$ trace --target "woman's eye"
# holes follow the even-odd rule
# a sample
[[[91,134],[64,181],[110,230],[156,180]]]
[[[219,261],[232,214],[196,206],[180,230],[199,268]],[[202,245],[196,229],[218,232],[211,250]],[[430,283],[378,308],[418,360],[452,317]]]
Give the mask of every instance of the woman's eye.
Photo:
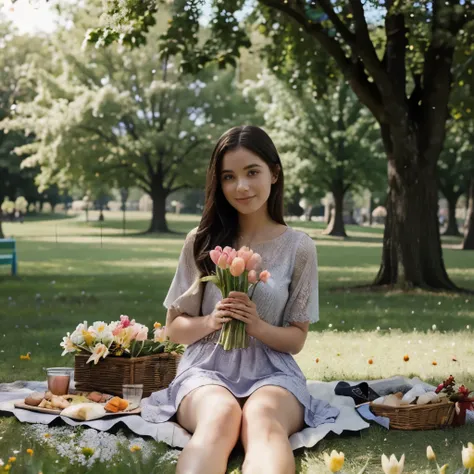
[[[254,176],[258,174],[258,171],[256,170],[251,170],[250,172],[249,170],[249,175]]]
[[[223,180],[228,180],[232,178],[232,175],[224,175],[223,178]]]

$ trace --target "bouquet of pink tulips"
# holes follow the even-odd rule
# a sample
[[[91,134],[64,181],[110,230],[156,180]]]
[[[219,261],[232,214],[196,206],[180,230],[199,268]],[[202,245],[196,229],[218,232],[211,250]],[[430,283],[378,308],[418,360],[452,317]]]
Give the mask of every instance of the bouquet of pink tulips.
[[[213,283],[218,287],[222,294],[223,298],[227,298],[230,292],[235,291],[247,293],[251,290],[250,300],[252,299],[255,289],[259,282],[265,283],[271,276],[269,272],[265,270],[261,272],[258,271],[262,261],[261,256],[247,247],[243,247],[238,251],[230,247],[222,248],[218,245],[215,249],[210,251],[210,258],[216,266],[216,270],[215,274],[201,278],[201,281],[208,281]],[[234,319],[224,324],[218,343],[223,346],[224,350],[239,349],[248,347],[248,336],[246,332],[245,323]]]

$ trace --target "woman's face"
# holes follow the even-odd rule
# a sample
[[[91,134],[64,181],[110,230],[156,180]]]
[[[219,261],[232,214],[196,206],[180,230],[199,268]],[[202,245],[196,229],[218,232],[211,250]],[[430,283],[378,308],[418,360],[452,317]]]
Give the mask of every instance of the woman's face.
[[[256,212],[266,205],[268,199],[271,191],[271,185],[277,181],[277,176],[273,175],[268,165],[259,156],[244,148],[240,148],[228,152],[224,155],[220,180],[224,195],[230,204],[241,214],[250,214]]]

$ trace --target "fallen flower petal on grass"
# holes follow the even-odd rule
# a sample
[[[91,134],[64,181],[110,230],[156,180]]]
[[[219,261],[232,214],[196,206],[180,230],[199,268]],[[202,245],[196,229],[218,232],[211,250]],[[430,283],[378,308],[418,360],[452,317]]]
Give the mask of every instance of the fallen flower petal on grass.
[[[344,464],[345,457],[343,452],[338,453],[336,450],[333,450],[329,456],[327,453],[324,453],[324,458],[326,465],[331,472],[339,472],[342,468]]]

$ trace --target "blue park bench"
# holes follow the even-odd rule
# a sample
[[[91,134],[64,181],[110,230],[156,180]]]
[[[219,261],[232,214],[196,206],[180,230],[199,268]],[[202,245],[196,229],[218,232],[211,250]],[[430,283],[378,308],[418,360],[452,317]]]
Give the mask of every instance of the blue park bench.
[[[14,239],[0,239],[0,265],[11,265],[11,272],[12,276],[15,276],[17,272],[17,259],[15,241]]]

